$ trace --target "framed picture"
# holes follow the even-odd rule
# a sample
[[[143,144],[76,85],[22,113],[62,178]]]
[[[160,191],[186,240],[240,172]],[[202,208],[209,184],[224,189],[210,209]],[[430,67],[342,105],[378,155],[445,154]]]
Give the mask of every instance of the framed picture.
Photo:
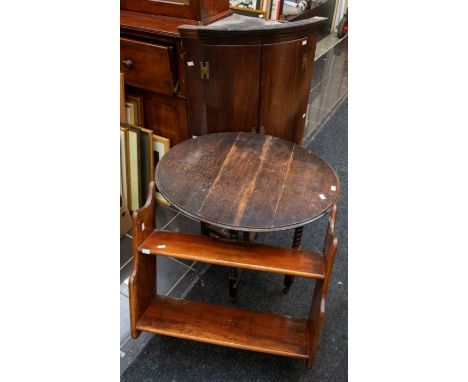
[[[153,135],[153,158],[154,162],[153,173],[153,180],[155,176],[156,167],[160,159],[169,151],[170,147],[170,139],[162,137],[157,135]],[[156,200],[160,203],[166,205],[170,205],[170,203],[162,196],[160,192],[156,189]]]
[[[140,141],[139,136],[140,132],[139,129],[128,127],[128,171],[127,176],[129,180],[128,204],[131,211],[134,211],[140,208],[142,200],[141,191],[140,152]]]
[[[148,186],[151,181],[154,180],[154,166],[153,143],[153,132],[154,131],[142,128],[138,128],[140,131],[139,137],[140,143],[140,162],[141,176],[140,180],[141,182],[142,203],[146,202]]]
[[[230,8],[236,11],[241,14],[249,15],[249,13],[255,14],[256,17],[265,17],[267,12],[264,9],[264,0],[230,0]]]
[[[126,101],[125,104],[125,117],[126,123],[133,126],[137,125],[137,114],[136,107],[135,103]]]
[[[262,9],[263,1],[264,0],[230,0],[229,3],[231,8],[238,9],[238,8],[242,9],[251,10],[258,10]]]
[[[129,94],[127,94],[126,97],[126,102],[132,105],[132,111],[134,114],[133,118],[135,122],[136,123],[133,123],[135,126],[144,127],[143,105],[143,97]]]
[[[126,122],[125,105],[125,81],[124,74],[120,72],[120,120],[121,124]]]
[[[273,0],[266,0],[266,3],[264,8],[265,10],[265,18],[269,19],[273,18],[271,16],[271,12],[272,4]]]
[[[121,186],[121,194],[124,200],[127,207],[129,206],[128,199],[129,201],[129,191],[130,189],[128,175],[128,166],[129,162],[128,157],[128,128],[124,127],[121,124],[120,131],[120,156]]]
[[[284,0],[272,0],[271,4],[270,15],[270,19],[273,20],[279,20],[281,17]]]

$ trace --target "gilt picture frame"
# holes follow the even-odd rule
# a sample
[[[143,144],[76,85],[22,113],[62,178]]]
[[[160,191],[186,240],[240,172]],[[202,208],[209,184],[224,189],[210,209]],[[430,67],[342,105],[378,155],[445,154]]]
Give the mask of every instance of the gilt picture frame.
[[[170,147],[170,139],[157,135],[153,135],[153,161],[154,165],[153,170],[153,179],[155,179],[155,175],[156,167],[160,159],[169,151]],[[156,201],[161,204],[169,206],[170,204],[162,195],[156,188],[155,194],[156,192]]]
[[[134,124],[135,126],[144,127],[143,101],[143,97],[131,94],[127,94],[126,97],[126,102],[132,105],[133,105],[134,121],[133,125]]]
[[[230,0],[229,5],[230,3],[230,8],[234,10],[239,12],[240,14],[244,14],[248,15],[250,12],[253,16],[254,13],[256,17],[266,17],[267,12],[264,8],[264,0]]]

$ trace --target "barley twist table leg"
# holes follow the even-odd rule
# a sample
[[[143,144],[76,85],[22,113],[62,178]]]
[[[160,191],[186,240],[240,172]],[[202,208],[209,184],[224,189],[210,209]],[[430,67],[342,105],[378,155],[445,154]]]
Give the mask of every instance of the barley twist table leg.
[[[230,268],[229,271],[229,296],[232,298],[236,298],[237,296],[239,286],[241,278],[241,269],[239,268]],[[229,230],[229,236],[231,240],[237,240],[239,235],[238,236],[238,232],[233,230]],[[245,240],[245,235],[244,233],[243,239]]]
[[[297,227],[294,232],[294,235],[292,247],[294,249],[298,249],[301,247],[302,243],[303,230],[304,228],[302,225],[301,227]],[[294,280],[293,276],[286,275],[284,279],[284,285],[283,294],[287,294],[289,290],[292,285]]]

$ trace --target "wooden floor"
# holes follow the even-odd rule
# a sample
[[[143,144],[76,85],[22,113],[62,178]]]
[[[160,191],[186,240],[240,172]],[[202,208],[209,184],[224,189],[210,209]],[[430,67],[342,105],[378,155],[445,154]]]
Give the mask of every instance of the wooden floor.
[[[321,254],[315,252],[275,247],[257,244],[254,245],[248,242],[235,242],[201,236],[197,236],[179,233],[160,231],[155,231],[140,245],[140,252],[210,263],[225,266],[263,271],[295,276],[319,279],[323,279],[325,274],[323,258]]]
[[[308,359],[307,320],[268,313],[250,311],[207,303],[157,296],[150,305],[137,324],[138,330],[193,340],[208,343],[273,354]]]

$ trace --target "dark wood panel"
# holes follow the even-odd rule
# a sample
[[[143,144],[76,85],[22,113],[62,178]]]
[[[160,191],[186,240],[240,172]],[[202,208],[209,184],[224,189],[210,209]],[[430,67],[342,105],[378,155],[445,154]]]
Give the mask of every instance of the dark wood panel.
[[[327,212],[336,200],[339,189],[339,182],[337,176],[327,163],[314,154],[296,145],[293,149],[292,158],[285,176],[283,191],[277,207],[273,223],[274,226],[281,226],[290,224],[291,221],[300,221],[304,218],[304,225],[307,220],[306,216],[315,215],[320,211]],[[291,204],[290,200],[296,200],[297,202]]]
[[[261,98],[259,125],[264,128],[265,133],[300,144],[302,143],[303,133],[307,108],[308,93],[310,88],[315,48],[315,35],[311,35],[306,38],[280,43],[263,45],[263,66],[260,89]]]
[[[152,93],[143,93],[143,107],[145,123],[145,127],[152,130],[155,134],[171,139],[171,147],[189,138],[188,131],[186,104],[185,99],[171,96],[165,96]]]
[[[187,39],[182,42],[184,53],[185,76],[188,114],[189,122],[190,136],[199,136],[208,132],[207,125],[206,100],[206,93],[204,81],[201,80],[200,75],[200,70],[199,66],[195,67],[196,62],[198,64],[204,60],[203,51],[203,44],[201,41],[193,39]]]
[[[140,245],[140,252],[169,256],[177,258],[191,260],[232,267],[284,274],[295,276],[321,279],[325,276],[323,256],[315,252],[276,247],[246,242],[234,242],[203,236],[197,236],[173,232],[155,231]]]
[[[198,220],[233,230],[254,231],[270,231],[295,228],[306,224],[323,215],[337,199],[339,192],[339,182],[337,176],[327,163],[309,151],[290,142],[273,137],[252,133],[222,133],[218,134],[205,135],[184,142],[166,155],[158,164],[156,179],[159,189],[173,205]],[[191,190],[194,181],[202,186],[195,196]],[[200,166],[196,159],[202,157],[207,167]]]
[[[303,319],[260,312],[248,311],[230,307],[186,300],[179,300],[158,296],[153,301],[137,324],[137,329],[145,331],[208,343],[273,354],[307,359],[308,355],[307,342],[307,321]]]
[[[274,140],[272,136],[259,138],[257,134],[240,134],[228,153],[216,178],[206,195],[204,201],[197,213],[216,222],[227,223],[233,226],[253,227],[273,221],[275,207],[280,196],[282,187],[281,177],[286,168],[282,166],[275,167],[275,149],[270,146]],[[266,193],[263,188],[261,195],[256,187],[258,182],[262,182],[263,174],[267,174],[267,182],[273,178],[273,182],[280,183],[276,189]],[[280,156],[290,158],[287,152],[285,156],[282,151]],[[290,154],[291,147],[287,148]]]
[[[285,179],[285,174],[287,173],[291,158],[291,144],[283,140],[267,136],[268,148],[261,158],[262,162],[259,168],[259,174],[255,179],[255,183],[251,185],[255,192],[250,192],[242,207],[242,217],[240,224],[244,226],[256,226],[261,225],[268,220],[273,221],[282,192]],[[250,190],[245,190],[246,195]],[[262,210],[262,214],[257,212]]]
[[[230,131],[256,131],[258,124],[259,90],[261,63],[261,45],[239,46],[202,45],[198,40],[186,40],[183,45],[186,52],[186,83],[191,135],[199,135],[211,133]],[[209,67],[209,77],[201,78],[201,66]]]
[[[175,61],[173,46],[165,46],[121,38],[120,43],[120,69],[125,75],[125,80],[127,84],[147,89],[166,94],[172,94],[174,91],[174,85],[177,78],[177,72],[174,67]]]
[[[215,180],[226,156],[236,138],[234,135],[207,135],[203,137],[211,143],[203,144],[203,148],[199,150],[195,149],[187,152],[183,146],[176,146],[171,151],[172,155],[179,158],[184,156],[185,160],[180,160],[172,161],[171,168],[171,177],[157,176],[158,186],[162,185],[168,194],[178,194],[180,191],[180,187],[185,187],[184,198],[178,198],[179,207],[185,210],[191,210],[194,206],[201,205],[206,197],[206,193]],[[196,138],[190,141],[196,147],[197,143]],[[190,179],[186,178],[188,173],[190,173]]]
[[[261,64],[261,45],[245,46],[217,46],[205,45],[204,50],[204,63],[209,62],[209,79],[198,79],[205,84],[206,100],[206,110],[207,132],[211,133],[231,131],[245,131],[249,132],[257,128],[258,120],[259,95],[258,86],[260,80]],[[193,70],[200,71],[200,65],[198,61]]]

